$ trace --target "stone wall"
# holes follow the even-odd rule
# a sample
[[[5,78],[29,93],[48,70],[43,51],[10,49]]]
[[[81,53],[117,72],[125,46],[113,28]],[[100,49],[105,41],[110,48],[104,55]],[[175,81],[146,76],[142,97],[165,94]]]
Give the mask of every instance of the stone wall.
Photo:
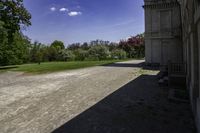
[[[144,10],[145,8],[145,27],[146,63],[159,63],[162,65],[166,64],[167,60],[171,60],[171,61],[176,63],[181,61],[187,64],[187,87],[190,94],[190,99],[193,112],[195,117],[196,123],[198,129],[198,133],[200,133],[200,63],[200,4],[200,0],[145,0]]]
[[[179,0],[181,7],[182,28],[183,44],[184,61],[187,63],[187,83],[188,89],[190,93],[190,99],[193,112],[196,120],[198,131],[200,133],[200,102],[199,98],[200,94],[200,78],[199,80],[200,74],[200,64],[199,66],[200,60],[200,38],[200,5],[200,1],[198,0]]]
[[[197,125],[196,123],[197,127],[198,133],[200,133],[200,99],[198,99],[198,100],[197,104],[198,102],[197,107],[197,113],[198,111],[197,118]]]
[[[197,101],[197,115],[196,113],[197,117],[197,123],[198,133],[200,133],[200,77],[199,79],[200,75],[200,64],[199,66],[200,60],[200,1],[197,2],[197,0],[195,2],[196,7],[195,10],[195,14],[194,21],[196,26],[197,24],[197,35],[195,39],[198,41],[196,49],[197,47],[198,51],[198,56],[197,54],[198,62],[198,80],[197,78],[198,82],[198,86],[199,84],[198,89],[199,93]]]

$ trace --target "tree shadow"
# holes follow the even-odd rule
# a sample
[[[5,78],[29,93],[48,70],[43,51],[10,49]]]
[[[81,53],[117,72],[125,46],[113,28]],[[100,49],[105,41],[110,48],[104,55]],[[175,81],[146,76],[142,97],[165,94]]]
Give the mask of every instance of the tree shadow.
[[[167,100],[167,94],[168,96],[167,90],[160,89],[157,84],[157,80],[156,75],[142,75],[134,80],[128,83],[93,106],[80,114],[66,123],[60,127],[53,131],[53,133],[194,133],[194,129],[193,122],[190,110],[189,104],[185,103],[173,103]]]

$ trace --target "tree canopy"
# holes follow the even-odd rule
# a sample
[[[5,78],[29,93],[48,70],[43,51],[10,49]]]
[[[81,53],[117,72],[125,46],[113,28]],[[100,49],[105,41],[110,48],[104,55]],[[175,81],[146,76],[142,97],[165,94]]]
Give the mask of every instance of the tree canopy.
[[[23,0],[1,0],[0,3],[0,22],[1,20],[3,22],[3,26],[6,30],[8,34],[8,37],[10,41],[13,41],[13,37],[14,37],[13,33],[18,32],[19,32],[22,27],[30,26],[31,25],[30,18],[31,20],[31,15],[26,9],[23,4]]]
[[[19,64],[24,63],[22,59],[27,58],[27,51],[28,49],[29,39],[22,34],[21,29],[27,26],[31,26],[30,18],[31,20],[31,16],[30,14],[26,9],[23,4],[23,0],[1,0],[0,3],[0,65],[4,65]]]
[[[51,45],[51,47],[55,47],[57,49],[65,49],[64,43],[61,41],[55,40]]]

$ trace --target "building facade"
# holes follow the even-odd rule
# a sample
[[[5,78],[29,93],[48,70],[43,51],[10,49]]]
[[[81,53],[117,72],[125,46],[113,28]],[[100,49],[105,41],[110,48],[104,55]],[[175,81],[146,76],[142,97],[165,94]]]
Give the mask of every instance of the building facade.
[[[187,86],[190,96],[191,105],[195,119],[198,131],[200,133],[200,63],[200,4],[200,0],[145,0],[144,10],[145,8],[145,31],[146,63],[158,63],[162,65],[166,65],[167,60],[171,60],[172,62],[179,63],[186,63],[187,67],[186,77],[187,81]]]
[[[169,60],[173,62],[181,62],[183,56],[182,52],[181,33],[181,27],[180,8],[179,3],[175,0],[145,0],[145,6],[144,4],[145,14],[145,44],[146,50],[145,48],[146,59],[146,63],[150,64],[154,64],[154,63],[162,65],[166,65]]]
[[[190,99],[193,111],[197,125],[198,131],[200,132],[200,83],[200,78],[199,80],[200,74],[200,64],[199,66],[200,58],[200,31],[200,0],[178,0],[180,4],[181,8],[182,28],[182,32],[183,52],[183,59],[187,64],[187,87],[190,93]]]

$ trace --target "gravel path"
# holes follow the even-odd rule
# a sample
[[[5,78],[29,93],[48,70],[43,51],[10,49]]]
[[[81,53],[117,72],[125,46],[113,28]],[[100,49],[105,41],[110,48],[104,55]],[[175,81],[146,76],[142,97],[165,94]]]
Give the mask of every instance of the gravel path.
[[[192,133],[193,130],[191,117],[188,104],[179,104],[179,106],[173,103],[168,103],[166,99],[166,91],[162,90],[155,85],[155,77],[141,78],[138,82],[137,79],[141,76],[141,71],[138,64],[144,62],[141,60],[118,63],[114,65],[93,67],[84,69],[47,74],[30,76],[25,75],[22,73],[9,72],[0,74],[0,133],[48,133],[52,132],[65,133],[116,133],[120,132],[125,133],[134,133],[142,133],[155,131],[151,133],[156,133],[163,130],[161,128],[169,129],[170,133]],[[177,124],[177,116],[182,122],[186,117],[185,123]],[[180,115],[175,113],[183,109],[185,110]],[[155,76],[157,72],[151,72],[151,76]],[[160,122],[168,126],[158,126]],[[153,122],[147,126],[148,122]],[[173,120],[175,121],[170,124],[169,123]],[[170,110],[173,106],[175,109]],[[139,123],[142,127],[138,126]],[[149,106],[153,104],[155,106]]]

